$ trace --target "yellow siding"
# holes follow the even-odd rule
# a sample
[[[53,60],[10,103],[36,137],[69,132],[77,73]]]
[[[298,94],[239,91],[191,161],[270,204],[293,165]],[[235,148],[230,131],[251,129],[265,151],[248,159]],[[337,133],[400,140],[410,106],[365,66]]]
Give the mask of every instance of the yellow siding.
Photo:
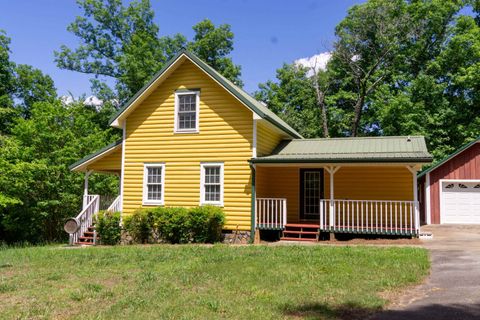
[[[143,171],[144,162],[165,162],[165,206],[198,206],[200,201],[200,162],[224,162],[224,209],[227,216],[226,229],[232,229],[238,227],[242,230],[250,229],[251,175],[248,161],[252,155],[253,114],[226,91],[193,64],[187,60],[168,78],[126,119],[126,137],[124,191],[124,214],[129,215],[142,205]],[[188,134],[184,133],[174,133],[174,91],[183,88],[200,88],[200,108],[199,133]]]
[[[263,156],[271,154],[273,150],[283,139],[282,135],[272,128],[262,120],[258,122],[257,127],[257,156]]]
[[[362,167],[343,167],[336,172],[334,176],[334,181],[335,199],[366,200],[413,200],[412,174],[404,167],[374,167],[364,166]],[[298,221],[300,210],[300,167],[257,167],[256,186],[257,198],[268,197],[287,198],[287,216],[289,222]],[[329,175],[325,170],[324,179],[324,194],[325,198],[329,198],[330,194],[330,179]]]
[[[101,171],[111,171],[120,172],[121,170],[122,149],[120,148],[94,162],[91,164],[87,166],[88,170]]]

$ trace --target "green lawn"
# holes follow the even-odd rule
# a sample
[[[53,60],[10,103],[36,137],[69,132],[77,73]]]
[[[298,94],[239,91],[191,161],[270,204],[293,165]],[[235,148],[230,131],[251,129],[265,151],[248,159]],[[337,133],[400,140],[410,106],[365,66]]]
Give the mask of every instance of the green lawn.
[[[426,250],[415,248],[397,248],[305,246],[231,246],[157,245],[84,248],[69,249],[62,247],[0,248],[0,319],[235,319],[269,319],[290,318],[299,319],[362,318],[365,314],[381,308],[387,303],[378,296],[383,291],[394,290],[422,280],[428,272],[429,264]]]

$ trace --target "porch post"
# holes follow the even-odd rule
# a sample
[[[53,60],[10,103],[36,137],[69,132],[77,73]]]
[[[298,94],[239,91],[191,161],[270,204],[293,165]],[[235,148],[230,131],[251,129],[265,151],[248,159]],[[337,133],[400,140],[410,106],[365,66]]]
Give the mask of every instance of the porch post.
[[[329,172],[330,180],[330,194],[329,215],[329,225],[330,229],[333,229],[335,225],[335,218],[334,191],[334,174],[341,168],[339,167],[331,166],[326,168],[327,172]]]
[[[412,174],[413,195],[414,207],[415,227],[417,233],[418,233],[420,228],[419,215],[418,195],[417,178],[417,171],[414,166],[407,166],[407,168]]]
[[[254,243],[256,238],[255,239],[256,233],[256,169],[254,164],[250,164],[251,170],[251,233],[250,238],[251,236],[251,242]]]
[[[92,171],[90,170],[89,170],[85,172],[84,181],[84,188],[83,203],[82,210],[85,209],[88,204],[88,183],[89,183],[88,179]]]

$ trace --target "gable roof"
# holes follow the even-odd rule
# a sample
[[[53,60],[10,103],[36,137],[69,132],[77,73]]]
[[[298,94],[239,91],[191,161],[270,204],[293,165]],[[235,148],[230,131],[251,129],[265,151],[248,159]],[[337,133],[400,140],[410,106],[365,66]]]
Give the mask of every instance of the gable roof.
[[[427,163],[431,162],[432,157],[428,152],[424,138],[420,136],[405,137],[399,136],[393,136],[389,137],[371,137],[308,139],[303,139],[285,140],[280,143],[271,155],[252,159],[253,163],[277,163],[300,162],[306,163],[353,162],[402,162]]]
[[[88,155],[69,166],[70,171],[75,171],[79,170],[83,166],[84,166],[101,157],[108,155],[122,146],[122,140],[118,140],[118,141],[112,143],[91,154]]]
[[[434,165],[422,171],[417,177],[420,178],[430,172],[436,169],[464,151],[468,149],[477,143],[480,142],[480,137],[478,137],[478,138],[464,145],[458,149],[453,153],[444,158]]]
[[[142,98],[145,92],[156,84],[158,80],[162,78],[170,68],[172,68],[182,57],[186,57],[228,91],[248,108],[263,119],[266,120],[293,138],[303,138],[302,136],[263,104],[255,99],[242,89],[230,81],[202,60],[192,53],[184,49],[180,51],[177,55],[167,62],[161,70],[155,74],[149,82],[144,86],[126,103],[119,110],[110,120],[110,125],[114,126],[118,126],[118,119],[122,117],[126,112],[135,107],[135,103]]]

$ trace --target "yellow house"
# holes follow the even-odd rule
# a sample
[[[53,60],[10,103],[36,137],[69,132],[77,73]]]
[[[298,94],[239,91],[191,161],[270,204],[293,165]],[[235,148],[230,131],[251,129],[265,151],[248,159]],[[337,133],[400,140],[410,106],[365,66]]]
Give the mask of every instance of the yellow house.
[[[88,194],[88,175],[92,172],[114,173],[120,175],[120,194],[108,210],[120,211],[123,217],[131,214],[140,207],[159,206],[195,206],[210,204],[222,206],[226,214],[225,230],[240,230],[254,234],[256,230],[270,229],[283,231],[283,239],[317,240],[320,232],[387,233],[417,235],[419,230],[416,173],[423,164],[432,161],[422,137],[398,137],[305,139],[264,105],[236,86],[190,52],[182,51],[168,63],[112,118],[110,125],[124,130],[122,139],[80,160],[71,166],[71,170],[85,173],[85,189],[83,210],[79,216],[82,226],[72,237],[73,241],[86,240],[91,217],[98,209],[98,196]]]

